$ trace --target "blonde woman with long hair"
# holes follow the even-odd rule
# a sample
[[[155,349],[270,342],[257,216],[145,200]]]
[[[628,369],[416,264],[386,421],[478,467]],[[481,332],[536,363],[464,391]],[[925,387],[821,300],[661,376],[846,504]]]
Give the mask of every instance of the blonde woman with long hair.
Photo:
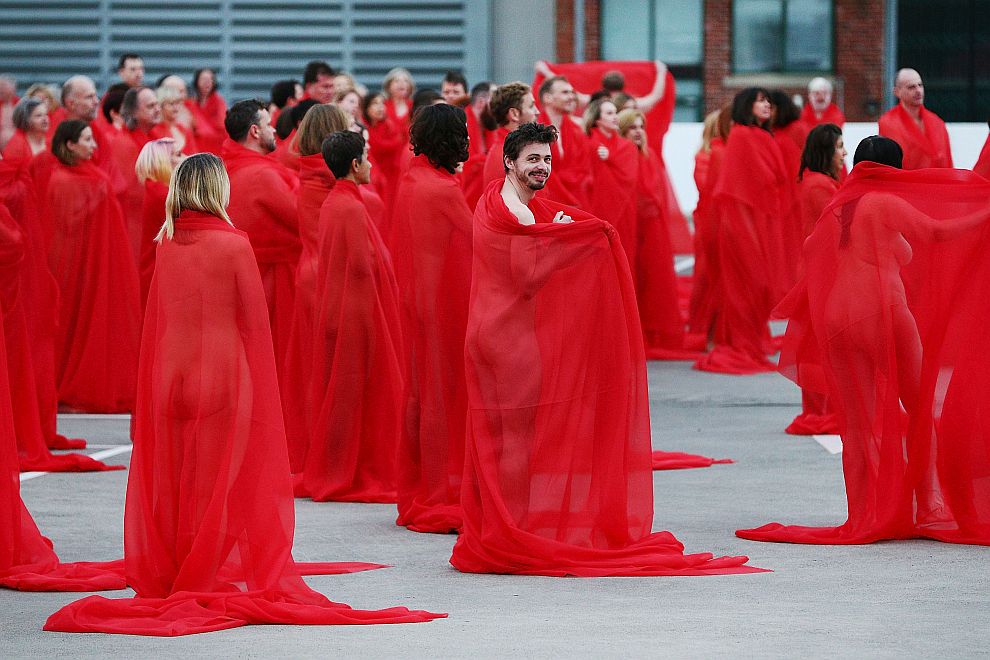
[[[148,287],[154,270],[155,250],[155,238],[163,224],[165,216],[165,204],[172,172],[182,158],[179,145],[172,138],[162,138],[148,142],[142,147],[135,164],[135,172],[138,180],[144,187],[144,196],[142,206],[142,233],[140,249],[139,270],[142,308],[147,297]]]
[[[412,98],[415,93],[416,87],[411,74],[407,69],[400,67],[395,67],[386,74],[382,84],[382,93],[386,96],[385,105],[386,115],[402,127],[403,133],[406,134],[411,123]]]
[[[137,597],[114,600],[88,598],[68,605],[50,618],[45,629],[61,631],[184,635],[251,624],[305,624],[388,623],[426,621],[438,615],[399,608],[379,611],[356,610],[329,600],[303,583],[301,574],[325,574],[372,568],[378,565],[296,564],[291,553],[294,531],[293,496],[265,296],[249,237],[234,227],[226,211],[231,187],[221,159],[203,152],[189,157],[177,166],[170,183],[155,270],[148,299],[138,381],[138,403],[134,419],[134,445],[125,504],[124,559],[127,582]]]

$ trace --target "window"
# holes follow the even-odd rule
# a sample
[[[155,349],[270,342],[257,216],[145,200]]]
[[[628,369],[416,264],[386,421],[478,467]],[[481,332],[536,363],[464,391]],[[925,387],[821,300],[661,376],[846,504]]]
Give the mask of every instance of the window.
[[[833,29],[832,0],[736,0],[733,4],[732,28],[733,40],[733,65],[735,73],[798,72],[823,72],[832,70],[833,48]]]
[[[703,0],[601,0],[601,47],[603,60],[661,60],[667,64],[676,80],[677,98],[674,121],[698,121],[702,108]]]

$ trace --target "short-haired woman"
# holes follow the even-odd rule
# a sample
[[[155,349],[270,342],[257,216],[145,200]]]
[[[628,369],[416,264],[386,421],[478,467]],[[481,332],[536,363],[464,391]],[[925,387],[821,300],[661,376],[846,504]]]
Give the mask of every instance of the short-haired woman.
[[[50,118],[45,102],[37,98],[31,97],[24,97],[15,106],[12,117],[15,128],[14,134],[3,150],[3,158],[8,161],[18,163],[24,163],[46,150],[46,135],[49,129]]]

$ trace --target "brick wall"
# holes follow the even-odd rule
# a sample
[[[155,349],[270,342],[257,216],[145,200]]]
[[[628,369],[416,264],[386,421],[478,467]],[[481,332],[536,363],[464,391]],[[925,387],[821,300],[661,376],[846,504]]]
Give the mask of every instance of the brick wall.
[[[831,76],[836,86],[835,100],[850,121],[874,121],[882,110],[884,63],[884,0],[834,0],[835,41],[835,70]],[[733,76],[731,68],[731,28],[732,0],[705,0],[704,51],[704,92],[706,113],[728,103],[742,87],[753,84],[782,88],[790,94],[805,94],[807,82],[814,74],[798,75]],[[562,62],[574,61],[574,0],[556,0],[556,39],[557,59]],[[584,60],[600,59],[600,0],[585,0],[585,47]]]

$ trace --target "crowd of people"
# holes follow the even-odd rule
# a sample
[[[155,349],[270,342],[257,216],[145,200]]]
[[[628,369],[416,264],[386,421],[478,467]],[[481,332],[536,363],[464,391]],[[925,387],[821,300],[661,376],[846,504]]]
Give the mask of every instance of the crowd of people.
[[[692,360],[696,369],[740,376],[779,369],[802,387],[802,409],[788,433],[841,433],[850,520],[837,529],[767,525],[736,533],[747,539],[815,543],[858,543],[916,536],[990,545],[986,435],[980,413],[989,356],[978,335],[987,325],[980,297],[990,274],[981,257],[987,235],[990,154],[986,148],[975,173],[953,169],[945,124],[925,107],[921,75],[904,68],[895,81],[896,106],[880,119],[880,135],[861,142],[848,172],[840,112],[827,79],[812,80],[802,109],[786,93],[752,86],[706,117],[694,175],[700,194],[691,232],[676,201],[661,151],[673,113],[676,83],[662,62],[537,64],[534,82],[476,83],[449,71],[438,90],[417,88],[409,70],[393,68],[375,92],[321,60],[308,63],[300,80],[277,81],[269,99],[226,102],[211,68],[145,85],[142,57],[127,53],[119,59],[119,81],[100,96],[91,78],[73,75],[56,94],[41,84],[17,101],[7,79],[0,79],[0,150],[0,415],[8,531],[0,532],[0,584],[17,589],[88,590],[134,587],[135,599],[84,598],[61,609],[46,624],[47,630],[179,635],[257,623],[333,624],[423,622],[445,615],[399,608],[354,610],[307,588],[299,576],[382,568],[374,564],[298,563],[292,559],[293,500],[396,503],[398,524],[416,532],[459,534],[449,562],[463,572],[590,576],[752,573],[747,558],[689,554],[670,532],[653,532],[653,470],[709,466],[715,458],[652,449],[645,360]],[[79,453],[51,453],[86,445],[56,433],[56,412],[131,413],[134,450],[128,482],[123,562],[60,564],[19,499],[17,470],[77,471],[115,469]],[[694,252],[693,277],[676,276],[673,254]],[[771,335],[770,318],[790,319],[785,337]]]

